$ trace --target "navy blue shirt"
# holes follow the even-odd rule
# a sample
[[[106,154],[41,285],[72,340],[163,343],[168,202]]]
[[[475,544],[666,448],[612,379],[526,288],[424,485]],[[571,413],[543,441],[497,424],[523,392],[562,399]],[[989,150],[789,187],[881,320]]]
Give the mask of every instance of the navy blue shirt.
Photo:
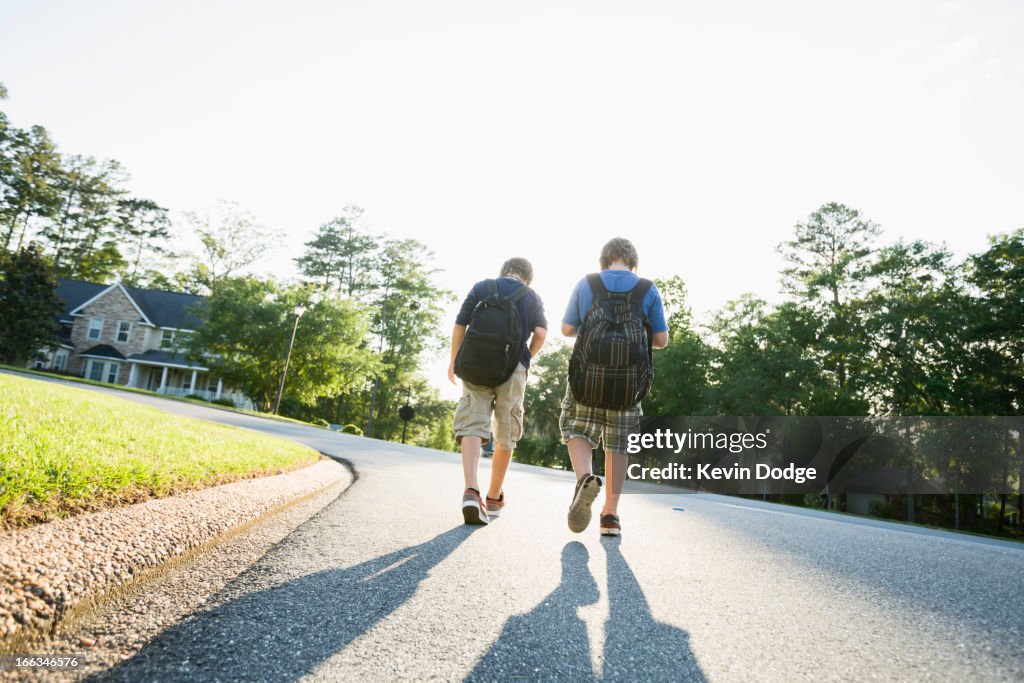
[[[529,370],[531,357],[527,343],[535,328],[548,329],[541,298],[532,290],[518,301],[517,306],[522,328],[522,339],[521,362]],[[478,303],[489,294],[485,279],[475,284],[464,301],[456,319],[456,325],[468,326],[473,311]],[[523,283],[517,279],[508,277],[500,277],[496,279],[499,295],[507,297],[520,287],[526,287]]]

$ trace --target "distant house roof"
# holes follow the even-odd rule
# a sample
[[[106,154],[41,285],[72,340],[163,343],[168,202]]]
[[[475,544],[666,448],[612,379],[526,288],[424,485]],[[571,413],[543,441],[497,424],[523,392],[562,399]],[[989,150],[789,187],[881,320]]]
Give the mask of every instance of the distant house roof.
[[[78,355],[82,357],[109,358],[120,360],[125,360],[125,356],[110,345],[102,344],[92,347]]]
[[[170,352],[162,350],[149,350],[142,353],[134,354],[127,358],[128,362],[162,366],[207,370],[207,368],[199,363],[188,360],[183,354]]]
[[[143,289],[122,285],[123,289],[129,295],[146,318],[156,326],[180,329],[197,329],[202,322],[188,310],[203,300],[201,296],[157,290]],[[59,317],[62,321],[71,322],[71,312],[110,288],[110,286],[76,280],[59,279],[57,293],[66,304]]]
[[[94,297],[109,286],[77,280],[65,279],[58,279],[57,293],[64,304],[59,315],[59,319],[64,322],[72,322],[70,315],[72,311],[83,303]]]
[[[197,329],[201,324],[200,320],[188,310],[203,300],[201,296],[155,290],[145,290],[126,286],[125,288],[143,310],[152,322],[159,327],[169,327],[181,329]]]

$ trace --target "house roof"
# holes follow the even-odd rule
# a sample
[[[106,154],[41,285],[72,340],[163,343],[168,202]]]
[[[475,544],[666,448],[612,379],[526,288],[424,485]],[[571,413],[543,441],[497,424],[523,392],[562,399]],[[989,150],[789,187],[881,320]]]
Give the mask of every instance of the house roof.
[[[105,344],[101,344],[92,347],[78,355],[85,357],[89,357],[110,358],[120,360],[125,360],[125,356],[123,355],[112,346]]]
[[[125,286],[124,288],[136,302],[153,324],[159,327],[196,330],[201,324],[200,320],[188,310],[203,300],[201,296],[157,290],[146,290]]]
[[[107,288],[107,285],[97,284],[78,280],[64,279],[58,279],[57,293],[64,305],[59,315],[61,321],[71,322],[70,313],[83,303],[94,297]]]
[[[134,302],[144,317],[157,327],[195,330],[201,325],[200,320],[188,310],[204,299],[200,296],[157,290],[143,289],[121,285],[123,289]],[[70,322],[71,313],[112,286],[61,278],[58,282],[57,292],[66,305],[59,316],[60,320]]]
[[[201,370],[206,370],[207,368],[201,364],[187,359],[183,354],[170,352],[162,350],[149,350],[142,353],[133,354],[127,358],[128,362],[132,362],[146,364],[164,366],[186,368],[191,368]]]

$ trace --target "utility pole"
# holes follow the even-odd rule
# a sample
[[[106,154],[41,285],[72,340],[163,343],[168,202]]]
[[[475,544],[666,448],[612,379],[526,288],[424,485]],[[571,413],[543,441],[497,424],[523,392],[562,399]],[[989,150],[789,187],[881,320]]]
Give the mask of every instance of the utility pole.
[[[307,309],[301,305],[297,305],[294,309],[295,319],[286,357],[285,364],[282,373],[274,405],[273,414],[277,415],[282,397],[284,386],[296,335],[299,319]]]

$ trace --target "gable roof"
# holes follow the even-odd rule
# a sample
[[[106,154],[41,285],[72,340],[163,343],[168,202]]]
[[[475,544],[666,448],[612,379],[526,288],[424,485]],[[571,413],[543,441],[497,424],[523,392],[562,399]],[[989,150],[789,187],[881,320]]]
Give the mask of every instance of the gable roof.
[[[189,309],[202,301],[205,297],[194,295],[156,290],[147,290],[124,286],[124,288],[143,311],[148,319],[158,327],[196,330],[202,323]]]
[[[64,322],[72,323],[71,312],[109,287],[107,286],[78,280],[64,279],[58,279],[56,292],[64,304],[59,315],[59,319]]]
[[[202,322],[188,310],[203,300],[201,296],[156,290],[141,289],[120,284],[105,285],[76,280],[58,279],[57,293],[66,304],[59,317],[61,321],[71,322],[71,315],[83,306],[107,291],[118,287],[124,291],[147,320],[158,327],[196,330]]]

